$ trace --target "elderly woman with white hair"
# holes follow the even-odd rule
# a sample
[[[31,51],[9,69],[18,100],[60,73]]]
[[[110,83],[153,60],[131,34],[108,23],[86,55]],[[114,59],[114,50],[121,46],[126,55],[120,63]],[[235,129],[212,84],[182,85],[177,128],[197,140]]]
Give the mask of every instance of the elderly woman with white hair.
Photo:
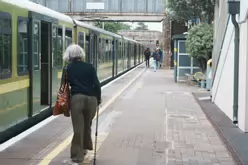
[[[71,96],[70,99],[71,116],[74,134],[71,144],[71,159],[64,162],[70,164],[79,164],[83,163],[84,157],[86,154],[87,150],[93,150],[93,146],[91,136],[91,127],[92,121],[95,115],[97,107],[101,102],[101,89],[99,81],[97,75],[96,71],[92,64],[84,62],[85,54],[83,49],[78,45],[73,44],[68,47],[65,52],[63,59],[69,63],[63,71],[62,83],[64,79],[64,73],[66,69],[68,77],[68,82],[71,88],[70,92]]]

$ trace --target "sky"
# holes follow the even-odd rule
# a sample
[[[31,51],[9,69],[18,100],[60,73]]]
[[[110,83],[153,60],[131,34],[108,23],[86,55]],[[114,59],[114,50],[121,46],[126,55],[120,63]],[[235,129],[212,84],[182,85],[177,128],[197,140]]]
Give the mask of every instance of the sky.
[[[161,23],[157,23],[145,22],[146,25],[148,25],[148,29],[150,30],[154,30],[162,32],[162,21]],[[126,23],[124,24],[128,24],[132,26],[132,28],[135,28],[137,25],[137,23],[124,22]]]

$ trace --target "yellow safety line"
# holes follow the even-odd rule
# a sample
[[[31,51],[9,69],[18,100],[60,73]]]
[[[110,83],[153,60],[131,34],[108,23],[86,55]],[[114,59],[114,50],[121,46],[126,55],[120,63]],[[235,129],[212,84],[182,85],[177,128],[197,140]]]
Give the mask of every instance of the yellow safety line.
[[[61,152],[70,144],[71,140],[73,135],[71,135],[65,140],[57,147],[42,160],[39,164],[40,165],[49,165],[50,162]],[[144,69],[133,79],[113,97],[99,110],[99,115],[106,110],[107,107],[114,102],[117,97],[123,92],[138,78],[146,69]],[[95,120],[97,116],[95,116],[93,120]]]
[[[69,137],[58,146],[57,146],[55,150],[54,150],[49,154],[47,155],[45,159],[41,160],[43,161],[39,163],[41,164],[49,164],[55,156],[59,154],[59,153],[65,149],[65,147],[69,145],[71,141],[72,137],[72,135],[69,136]]]
[[[98,139],[96,148],[96,152],[98,152],[101,147],[103,143],[107,138],[109,134],[109,132],[104,132],[106,133],[102,133],[98,134]],[[89,165],[90,163],[94,158],[94,152],[95,146],[94,144],[93,150],[88,152],[88,153],[85,157],[83,164],[84,165]]]
[[[57,147],[42,160],[39,164],[40,165],[47,165],[61,152],[69,145],[72,139],[73,135],[74,134],[72,134]],[[99,116],[102,112],[104,111],[99,111]],[[96,118],[96,116],[95,116],[93,120],[97,119]]]

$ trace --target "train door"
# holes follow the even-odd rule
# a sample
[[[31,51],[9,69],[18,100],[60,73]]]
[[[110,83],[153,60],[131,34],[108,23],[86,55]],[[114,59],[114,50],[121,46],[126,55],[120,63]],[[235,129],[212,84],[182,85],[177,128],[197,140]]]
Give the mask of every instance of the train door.
[[[131,49],[131,45],[128,41],[127,46],[127,68],[128,70],[131,66],[131,51],[132,53]]]
[[[140,46],[141,45],[137,44],[137,48],[138,54],[137,53],[138,57],[137,64],[141,63],[140,62]]]
[[[120,58],[121,54],[119,52],[120,48],[119,44],[121,43],[117,41],[119,40],[114,40],[116,41],[114,46],[115,50],[114,53],[115,51],[115,76],[117,76],[118,72],[118,65],[121,65],[118,60]]]
[[[117,63],[116,62],[116,50],[115,46],[116,44],[114,38],[111,45],[112,49],[111,47],[112,53],[111,51],[112,55],[111,54],[112,58],[112,77],[114,77],[115,76]]]
[[[125,44],[125,49],[124,47],[125,51],[125,63],[126,67],[125,69],[126,71],[129,67],[129,54],[128,56],[129,52],[129,44],[127,41]]]
[[[98,53],[97,55],[98,51],[98,38],[99,38],[96,34],[90,33],[90,34],[86,36],[86,44],[88,41],[87,47],[88,51],[87,52],[86,58],[87,62],[92,64],[96,69],[97,67],[97,59],[98,59],[97,57]]]
[[[93,38],[92,40],[93,36],[92,38],[91,34],[90,34],[86,36],[86,60],[87,62],[92,64],[92,42]]]
[[[98,66],[98,55],[99,51],[98,53],[99,47],[99,41],[98,43],[99,38],[98,35],[94,34],[93,37],[93,64],[96,69]]]
[[[124,72],[126,68],[126,64],[125,60],[126,62],[125,57],[125,42],[126,41],[122,40],[122,45],[121,46],[122,50],[121,54],[122,52],[122,58],[123,66],[123,70]]]
[[[85,62],[89,62],[88,59],[90,55],[89,54],[89,47],[90,49],[89,44],[89,40],[87,40],[87,36],[86,35],[85,48]]]
[[[137,57],[137,45],[138,44],[134,43],[134,63],[132,64],[136,65]]]
[[[125,68],[124,62],[124,58],[123,47],[124,43],[121,39],[119,43],[118,54],[118,64],[117,69],[118,67],[117,72],[117,74],[122,71],[124,71],[124,66]]]
[[[37,114],[41,111],[50,107],[52,102],[51,84],[52,64],[52,23],[40,20],[33,20],[30,26],[31,30],[31,37],[30,41],[31,49],[31,56],[29,57],[30,65],[30,96],[30,104],[29,117],[33,116],[33,114]]]

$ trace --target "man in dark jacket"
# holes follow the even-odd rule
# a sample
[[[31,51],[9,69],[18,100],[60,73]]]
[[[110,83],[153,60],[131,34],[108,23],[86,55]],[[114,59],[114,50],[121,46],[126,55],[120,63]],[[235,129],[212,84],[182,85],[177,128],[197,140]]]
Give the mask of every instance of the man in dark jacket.
[[[147,48],[144,53],[145,57],[146,65],[146,67],[149,67],[149,62],[151,53],[149,49],[150,48]]]

